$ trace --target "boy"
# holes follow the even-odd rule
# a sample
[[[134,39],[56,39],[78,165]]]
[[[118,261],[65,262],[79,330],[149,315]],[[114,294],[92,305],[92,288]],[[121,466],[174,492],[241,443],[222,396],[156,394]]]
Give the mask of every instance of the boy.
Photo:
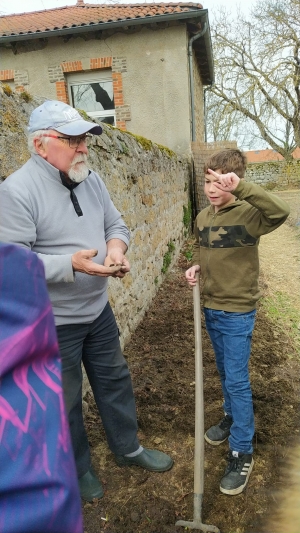
[[[205,434],[205,440],[213,445],[219,445],[229,436],[229,445],[228,464],[220,484],[220,492],[230,495],[240,494],[246,486],[254,464],[252,441],[254,433],[254,419],[252,397],[248,368],[257,302],[260,296],[258,285],[259,271],[258,246],[260,236],[269,233],[279,227],[289,215],[289,205],[278,197],[267,192],[258,185],[243,181],[247,163],[245,155],[238,149],[228,149],[217,153],[206,162],[204,191],[211,205],[200,212],[195,220],[195,231],[196,243],[193,258],[193,266],[186,271],[186,280],[192,288],[196,283],[196,272],[201,272],[203,284],[202,294],[206,325],[214,350],[224,398],[224,418],[216,425],[211,427]]]

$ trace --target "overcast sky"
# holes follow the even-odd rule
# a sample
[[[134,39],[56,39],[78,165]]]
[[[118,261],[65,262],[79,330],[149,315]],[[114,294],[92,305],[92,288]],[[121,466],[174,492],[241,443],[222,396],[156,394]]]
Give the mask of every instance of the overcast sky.
[[[68,5],[75,5],[77,0],[0,0],[0,14],[5,15],[9,14],[48,9],[60,7]],[[245,11],[255,4],[255,0],[241,0],[243,1],[235,0],[198,0],[198,3],[201,3],[205,9],[212,9],[220,5],[224,5],[231,9],[235,8],[238,5]],[[102,3],[110,3],[109,1],[105,2],[98,0],[87,0],[87,3],[101,4]],[[129,2],[125,0],[117,3],[143,3],[141,2]],[[188,0],[180,0],[184,2]]]

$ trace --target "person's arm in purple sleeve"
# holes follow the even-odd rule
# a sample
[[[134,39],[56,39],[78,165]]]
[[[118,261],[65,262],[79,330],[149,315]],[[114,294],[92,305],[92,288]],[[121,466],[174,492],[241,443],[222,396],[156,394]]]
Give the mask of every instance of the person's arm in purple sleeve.
[[[47,291],[43,265],[34,252],[13,245],[0,244],[0,472],[0,533],[83,533],[80,497],[61,384],[61,364],[52,310]]]

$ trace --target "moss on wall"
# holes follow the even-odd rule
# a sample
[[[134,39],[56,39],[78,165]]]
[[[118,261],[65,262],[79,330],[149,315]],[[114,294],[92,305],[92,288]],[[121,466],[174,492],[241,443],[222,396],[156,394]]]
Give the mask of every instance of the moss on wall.
[[[177,154],[172,150],[162,145],[155,143],[148,139],[144,137],[134,134],[130,131],[126,131],[126,134],[130,135],[135,138],[138,143],[147,151],[151,150],[155,147],[166,154],[170,157],[176,157],[177,159]]]
[[[164,146],[159,144],[155,143],[159,150],[166,153],[170,158],[173,157],[177,157],[177,154],[173,151],[167,147]]]
[[[147,151],[151,150],[153,147],[153,142],[150,140],[146,138],[132,133],[132,132],[129,131],[125,132],[129,135],[130,135],[135,138],[138,143]]]
[[[31,100],[25,101],[21,95],[12,91],[8,96],[5,84],[0,84],[0,165],[0,182],[25,163],[29,157],[29,153],[27,147],[27,131],[28,117],[32,110],[40,104],[40,99],[35,101]]]

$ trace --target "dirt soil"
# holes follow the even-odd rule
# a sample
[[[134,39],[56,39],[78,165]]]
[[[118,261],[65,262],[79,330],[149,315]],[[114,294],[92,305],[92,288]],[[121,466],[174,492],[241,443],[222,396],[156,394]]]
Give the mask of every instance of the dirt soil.
[[[178,533],[185,529],[174,525],[178,519],[193,520],[194,383],[194,334],[192,294],[184,279],[184,273],[189,264],[183,250],[177,264],[167,276],[149,310],[125,350],[134,385],[138,416],[140,441],[144,446],[157,448],[171,455],[175,462],[171,471],[161,474],[148,472],[137,467],[121,468],[116,465],[109,449],[92,398],[86,421],[92,450],[93,464],[105,488],[104,498],[83,505],[85,533]],[[259,305],[250,365],[256,424],[254,442],[255,464],[246,490],[238,496],[227,496],[219,493],[219,482],[225,468],[228,443],[213,447],[205,443],[205,472],[202,523],[215,525],[224,533],[271,533],[267,526],[268,518],[277,504],[276,491],[287,483],[282,470],[289,447],[299,434],[299,377],[300,357],[299,350],[300,322],[300,234],[298,225],[300,213],[300,191],[278,192],[290,203],[292,211],[288,221],[279,229],[261,240],[261,286],[264,297]],[[202,319],[202,329],[204,376],[205,428],[219,421],[222,416],[222,395],[212,349]],[[269,316],[263,303],[265,298],[276,298],[279,294],[288,312]],[[293,310],[293,322],[289,313],[290,306]],[[295,316],[299,322],[295,332]]]

